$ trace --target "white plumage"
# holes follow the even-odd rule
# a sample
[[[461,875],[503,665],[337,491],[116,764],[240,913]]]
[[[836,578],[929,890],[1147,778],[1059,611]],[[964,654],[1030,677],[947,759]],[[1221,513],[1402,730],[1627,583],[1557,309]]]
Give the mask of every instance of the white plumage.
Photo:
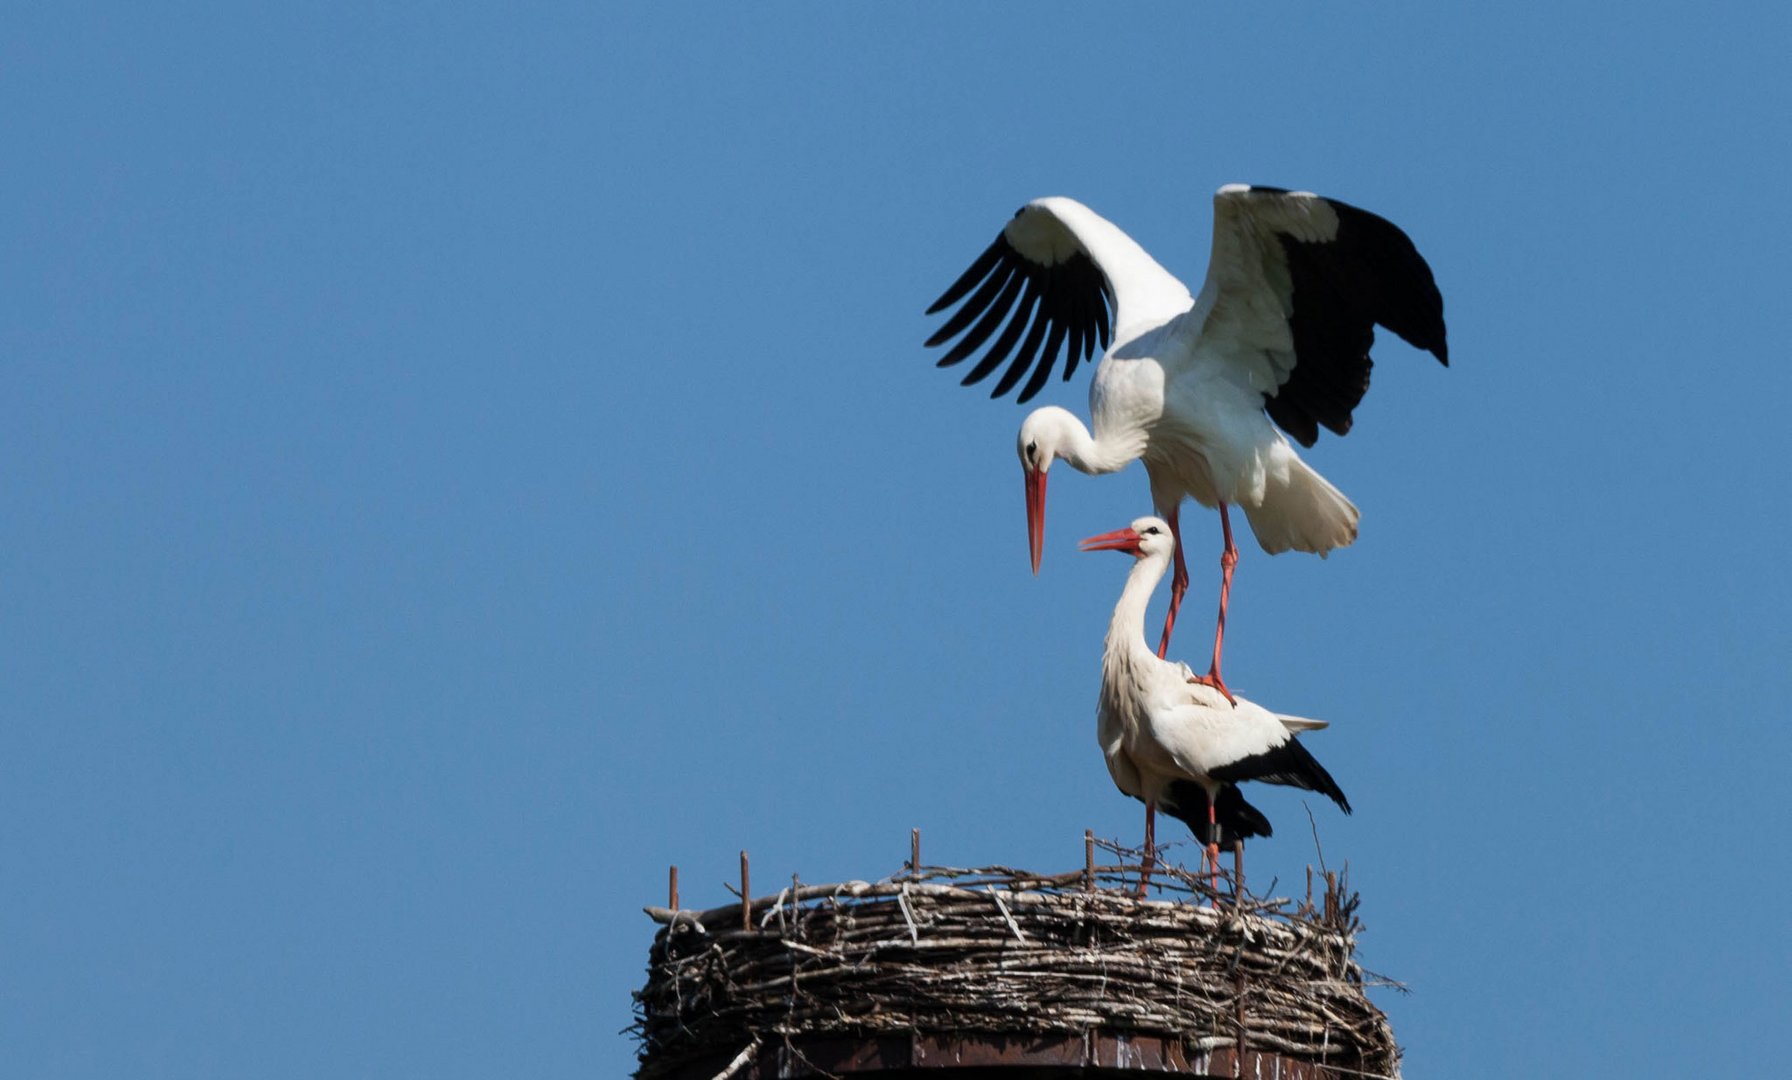
[[[1036,573],[1041,559],[1047,473],[1057,458],[1090,475],[1117,471],[1137,458],[1144,461],[1155,506],[1175,532],[1184,496],[1220,511],[1225,542],[1219,618],[1207,682],[1224,692],[1220,671],[1227,594],[1236,554],[1226,507],[1241,506],[1263,550],[1326,553],[1355,540],[1360,512],[1345,496],[1301,460],[1282,432],[1311,447],[1321,426],[1343,435],[1369,382],[1374,325],[1382,325],[1448,363],[1442,300],[1425,261],[1402,230],[1374,214],[1309,193],[1229,184],[1216,194],[1212,253],[1205,282],[1196,296],[1122,231],[1076,200],[1053,196],[1028,203],[928,312],[959,306],[927,344],[939,345],[961,335],[939,364],[954,365],[983,350],[964,383],[977,383],[1008,362],[992,393],[1000,397],[1027,377],[1017,400],[1025,402],[1041,389],[1063,351],[1065,379],[1100,346],[1104,351],[1089,392],[1093,432],[1064,408],[1043,407],[1025,418],[1016,443],[1026,477],[1030,556]],[[1157,654],[1164,655],[1188,579],[1179,550],[1170,608]]]
[[[1249,779],[1291,785],[1326,794],[1348,813],[1349,803],[1330,775],[1295,739],[1296,732],[1325,727],[1323,722],[1276,714],[1243,698],[1233,698],[1196,680],[1188,665],[1164,660],[1153,653],[1144,639],[1144,615],[1149,599],[1170,564],[1175,541],[1167,521],[1146,516],[1125,529],[1084,540],[1083,550],[1123,550],[1136,560],[1111,621],[1104,646],[1096,731],[1111,777],[1122,792],[1147,803],[1147,860],[1154,842],[1154,815],[1159,804],[1189,824],[1214,855],[1221,841],[1270,834],[1269,821],[1240,797],[1232,785]]]

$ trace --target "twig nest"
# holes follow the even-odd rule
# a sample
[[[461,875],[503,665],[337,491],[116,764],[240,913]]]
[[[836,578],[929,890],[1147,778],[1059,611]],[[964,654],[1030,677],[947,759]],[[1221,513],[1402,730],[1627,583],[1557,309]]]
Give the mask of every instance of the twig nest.
[[[1354,962],[1356,898],[1328,897],[1323,908],[1250,898],[1201,903],[1205,882],[1171,869],[1168,881],[1178,900],[1141,900],[1119,889],[1085,886],[1083,872],[1047,877],[999,868],[978,871],[935,869],[880,882],[793,888],[751,903],[751,929],[743,929],[739,905],[700,913],[649,909],[665,925],[654,939],[646,986],[636,994],[642,1080],[752,1075],[754,1055],[777,1049],[783,1062],[808,1062],[814,1075],[840,1070],[809,1063],[803,1047],[905,1036],[912,1053],[974,1035],[986,1047],[1020,1035],[1029,1054],[1057,1046],[1083,1059],[1062,1064],[1119,1064],[1146,1037],[1163,1060],[1156,1071],[1206,1071],[1215,1052],[1274,1058],[1298,1075],[1398,1076],[1399,1052],[1385,1016],[1365,995],[1365,985],[1383,984]],[[1103,1045],[1117,1060],[1100,1063]]]

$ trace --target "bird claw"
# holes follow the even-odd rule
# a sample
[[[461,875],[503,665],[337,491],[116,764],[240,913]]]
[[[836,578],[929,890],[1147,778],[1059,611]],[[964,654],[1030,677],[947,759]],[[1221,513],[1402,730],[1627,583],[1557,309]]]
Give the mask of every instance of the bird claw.
[[[1230,704],[1236,707],[1236,699],[1217,673],[1211,672],[1206,675],[1192,675],[1188,677],[1188,683],[1203,685],[1217,690],[1225,696]]]

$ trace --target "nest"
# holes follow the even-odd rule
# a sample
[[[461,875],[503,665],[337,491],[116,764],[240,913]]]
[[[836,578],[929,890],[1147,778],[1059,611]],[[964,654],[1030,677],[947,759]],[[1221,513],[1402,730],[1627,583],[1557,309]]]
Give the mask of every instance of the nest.
[[[1136,898],[1136,866],[1094,867],[1049,877],[1006,868],[908,870],[888,880],[788,887],[773,897],[706,911],[647,909],[663,925],[652,946],[647,984],[635,994],[642,1080],[701,1075],[735,1077],[763,1046],[782,1045],[787,1053],[805,1040],[972,1032],[1017,1036],[1156,1035],[1172,1040],[1210,1069],[1215,1051],[1271,1053],[1336,1075],[1398,1077],[1399,1052],[1385,1016],[1364,994],[1366,985],[1395,985],[1365,972],[1354,960],[1356,898],[1327,875],[1321,906],[1306,902],[1213,892],[1206,878],[1161,865],[1152,883],[1166,899]]]

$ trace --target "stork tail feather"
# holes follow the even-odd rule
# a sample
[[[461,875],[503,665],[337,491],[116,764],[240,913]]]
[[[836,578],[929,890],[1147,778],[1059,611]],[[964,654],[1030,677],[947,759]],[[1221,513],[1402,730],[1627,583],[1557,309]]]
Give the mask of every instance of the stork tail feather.
[[[1262,499],[1255,505],[1243,506],[1255,536],[1265,552],[1273,554],[1291,549],[1323,555],[1356,540],[1360,511],[1341,492],[1289,450],[1274,463],[1267,478]]]

